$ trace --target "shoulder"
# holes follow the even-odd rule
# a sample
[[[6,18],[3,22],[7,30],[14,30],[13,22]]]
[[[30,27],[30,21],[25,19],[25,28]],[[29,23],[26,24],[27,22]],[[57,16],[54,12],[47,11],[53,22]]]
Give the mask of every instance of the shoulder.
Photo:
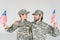
[[[20,20],[16,20],[15,22],[14,20],[14,23],[18,23],[19,21]]]
[[[42,22],[42,24],[47,25],[49,25],[45,22]]]
[[[52,26],[45,22],[42,22],[42,25],[48,27],[52,27]]]
[[[28,23],[32,23],[31,22],[27,20]]]
[[[35,23],[33,22],[35,21],[31,22],[31,23]]]
[[[26,23],[32,23],[30,21],[26,21]]]
[[[35,22],[31,22],[31,24],[37,24]]]
[[[21,23],[21,20],[16,20],[15,19],[14,24],[17,23]]]
[[[35,28],[36,23],[35,22],[31,22],[33,28],[34,26]]]

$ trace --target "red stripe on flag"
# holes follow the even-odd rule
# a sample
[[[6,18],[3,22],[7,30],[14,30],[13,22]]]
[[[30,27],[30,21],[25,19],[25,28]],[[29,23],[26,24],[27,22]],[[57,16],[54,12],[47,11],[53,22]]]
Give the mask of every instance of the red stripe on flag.
[[[0,18],[0,22],[4,24],[7,22],[7,16],[1,16]]]
[[[55,20],[55,16],[57,15],[53,14],[51,18],[51,22],[52,24]]]

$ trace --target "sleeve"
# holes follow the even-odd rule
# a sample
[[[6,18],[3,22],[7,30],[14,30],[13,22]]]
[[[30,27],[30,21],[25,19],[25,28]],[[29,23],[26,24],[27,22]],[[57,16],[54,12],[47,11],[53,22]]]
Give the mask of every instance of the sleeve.
[[[6,31],[11,33],[11,32],[15,31],[18,27],[15,25],[13,24],[9,27],[8,27],[5,29]]]
[[[48,26],[48,34],[49,34],[54,37],[58,36],[60,33],[58,29],[59,28],[53,29],[55,28],[49,25]]]

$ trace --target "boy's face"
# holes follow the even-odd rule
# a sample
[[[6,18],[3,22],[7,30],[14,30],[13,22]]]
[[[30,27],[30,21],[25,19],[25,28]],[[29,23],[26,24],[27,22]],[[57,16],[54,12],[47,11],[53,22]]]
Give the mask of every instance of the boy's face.
[[[22,14],[21,17],[21,19],[27,19],[28,14]]]

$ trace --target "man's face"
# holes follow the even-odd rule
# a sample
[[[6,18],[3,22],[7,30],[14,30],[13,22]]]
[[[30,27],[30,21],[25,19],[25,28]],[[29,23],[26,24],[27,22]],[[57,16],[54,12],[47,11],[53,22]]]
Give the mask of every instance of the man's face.
[[[41,16],[37,14],[35,14],[34,17],[34,21],[37,21],[41,19]]]
[[[21,17],[21,19],[25,19],[23,20],[27,19],[27,15],[29,14],[22,14]]]

